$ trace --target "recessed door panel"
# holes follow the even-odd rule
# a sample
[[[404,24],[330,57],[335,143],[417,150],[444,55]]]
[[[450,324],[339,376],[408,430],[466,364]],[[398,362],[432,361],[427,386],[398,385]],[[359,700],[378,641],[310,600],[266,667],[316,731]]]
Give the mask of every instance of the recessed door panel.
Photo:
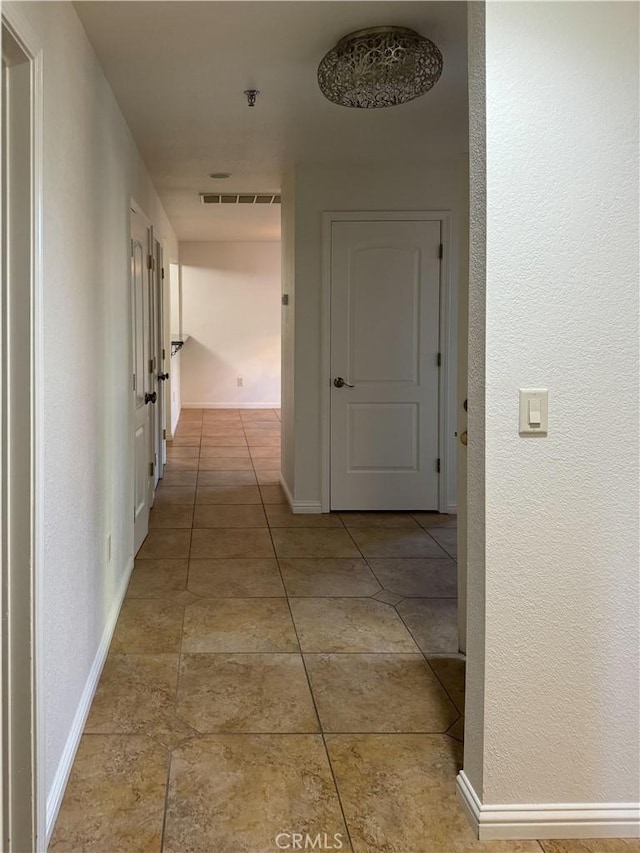
[[[383,246],[353,249],[349,260],[348,309],[350,318],[349,351],[350,374],[357,382],[417,382],[419,346],[420,255],[417,250]]]

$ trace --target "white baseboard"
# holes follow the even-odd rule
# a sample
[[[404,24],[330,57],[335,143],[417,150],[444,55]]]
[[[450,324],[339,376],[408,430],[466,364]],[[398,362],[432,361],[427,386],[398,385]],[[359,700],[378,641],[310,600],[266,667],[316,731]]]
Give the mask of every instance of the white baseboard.
[[[282,403],[278,402],[241,402],[219,403],[190,403],[182,402],[182,409],[280,409]]]
[[[560,803],[492,805],[483,805],[465,774],[462,770],[457,776],[457,794],[479,840],[516,839],[636,838],[640,837],[640,803],[604,803],[564,804]]]
[[[456,516],[458,512],[458,508],[457,503],[452,503],[447,506],[447,513],[450,514],[456,514]]]
[[[89,712],[99,681],[107,655],[134,564],[132,557],[125,571],[123,580],[106,622],[102,637],[84,688],[52,785],[47,797],[46,808],[46,847],[48,847],[65,791],[68,780]]]
[[[295,501],[287,484],[281,473],[280,478],[280,483],[285,493],[286,497],[291,509],[294,514],[318,514],[322,512],[322,507],[320,502],[304,501]]]

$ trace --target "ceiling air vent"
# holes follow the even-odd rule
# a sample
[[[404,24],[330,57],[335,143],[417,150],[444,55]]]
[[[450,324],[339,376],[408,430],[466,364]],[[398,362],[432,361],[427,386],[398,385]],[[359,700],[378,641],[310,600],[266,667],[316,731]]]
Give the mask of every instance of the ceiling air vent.
[[[281,199],[280,194],[253,193],[227,194],[200,193],[200,199],[202,204],[281,204]]]

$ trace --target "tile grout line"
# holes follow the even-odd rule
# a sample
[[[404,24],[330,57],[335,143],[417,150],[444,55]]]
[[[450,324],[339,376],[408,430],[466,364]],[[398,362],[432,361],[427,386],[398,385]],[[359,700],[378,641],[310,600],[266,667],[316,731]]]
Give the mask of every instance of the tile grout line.
[[[324,727],[318,709],[315,695],[314,693],[296,623],[293,614],[289,597],[273,540],[271,533],[271,529],[269,529],[272,544],[285,594],[288,609],[300,651],[300,655],[310,695],[318,723],[320,737],[321,737],[328,765],[334,785],[337,799],[350,847],[354,849],[349,826],[342,801],[342,799],[329,752],[325,735]]]

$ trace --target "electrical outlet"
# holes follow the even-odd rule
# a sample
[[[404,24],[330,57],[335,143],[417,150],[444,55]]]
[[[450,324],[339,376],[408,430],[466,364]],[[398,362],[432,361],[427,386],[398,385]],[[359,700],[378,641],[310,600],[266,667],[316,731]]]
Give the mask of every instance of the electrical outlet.
[[[243,377],[238,377],[237,380],[237,387],[243,387],[244,382],[243,381]]]

